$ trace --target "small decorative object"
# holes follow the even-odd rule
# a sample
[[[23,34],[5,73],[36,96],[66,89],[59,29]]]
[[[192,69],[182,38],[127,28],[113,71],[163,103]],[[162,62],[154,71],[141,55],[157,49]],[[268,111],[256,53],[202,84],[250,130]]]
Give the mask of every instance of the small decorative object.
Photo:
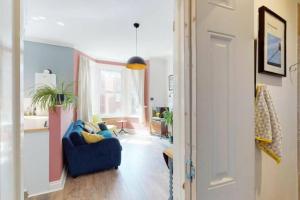
[[[48,74],[52,74],[53,73],[51,69],[47,68],[49,69],[45,69],[43,72],[43,73]]]
[[[285,20],[277,14],[264,6],[259,9],[259,34],[258,43],[259,41],[258,48],[258,72],[263,73],[271,74],[279,76],[286,76],[286,20]]]
[[[169,87],[169,91],[173,91],[174,89],[174,75],[169,75],[168,77]]]
[[[156,117],[160,117],[160,112],[156,112]]]
[[[165,110],[163,114],[165,122],[168,126],[171,126],[171,132],[169,136],[170,143],[172,144],[173,142],[173,112],[168,110]]]
[[[76,101],[76,97],[74,95],[72,91],[72,84],[69,84],[65,86],[63,82],[60,87],[55,88],[48,85],[46,85],[42,86],[35,90],[35,91],[32,98],[32,106],[36,107],[40,107],[42,110],[53,109],[58,105],[62,105],[64,109],[66,109],[74,105]]]
[[[129,69],[134,70],[142,70],[146,68],[146,63],[143,58],[139,57],[137,54],[138,54],[137,49],[138,40],[137,35],[138,27],[139,29],[140,25],[139,23],[134,23],[134,26],[136,30],[136,51],[136,55],[130,58],[127,63],[126,67]]]

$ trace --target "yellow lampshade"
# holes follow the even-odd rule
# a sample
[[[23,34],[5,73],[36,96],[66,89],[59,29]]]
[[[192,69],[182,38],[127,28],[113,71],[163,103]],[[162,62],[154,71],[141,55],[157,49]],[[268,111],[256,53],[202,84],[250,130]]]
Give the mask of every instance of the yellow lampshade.
[[[146,64],[144,60],[145,59],[140,58],[142,57],[135,56],[135,57],[130,58],[127,63],[126,67],[129,69],[134,70],[141,70],[145,69],[147,65]]]

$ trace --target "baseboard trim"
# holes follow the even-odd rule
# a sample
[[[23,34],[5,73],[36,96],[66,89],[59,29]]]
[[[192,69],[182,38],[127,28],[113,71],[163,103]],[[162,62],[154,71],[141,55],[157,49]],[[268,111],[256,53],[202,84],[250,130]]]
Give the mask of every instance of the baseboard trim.
[[[64,187],[67,175],[66,169],[64,168],[60,179],[56,181],[50,182],[50,190],[53,191],[58,191],[64,189]]]
[[[38,193],[33,194],[29,194],[28,197],[29,198],[41,195],[50,193],[62,190],[64,189],[65,181],[66,183],[67,172],[66,168],[64,168],[60,179],[56,181],[54,181],[49,183],[49,189],[46,191],[45,191]]]

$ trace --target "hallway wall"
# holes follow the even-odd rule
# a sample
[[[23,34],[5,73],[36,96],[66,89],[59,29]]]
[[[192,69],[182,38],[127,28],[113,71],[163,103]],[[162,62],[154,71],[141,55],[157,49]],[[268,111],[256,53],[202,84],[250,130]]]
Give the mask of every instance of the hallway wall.
[[[74,49],[72,48],[35,42],[25,41],[24,44],[24,88],[25,92],[24,93],[25,97],[31,97],[30,92],[34,87],[35,77],[35,73],[43,73],[44,70],[48,68],[52,70],[55,75],[56,73],[57,80],[57,84],[63,82],[66,84],[73,83],[73,64],[74,66],[73,59]]]
[[[169,65],[169,62],[167,58],[167,57],[153,57],[149,59],[150,64],[149,71],[150,75],[149,76],[149,92],[150,98],[152,98],[155,100],[149,102],[152,107],[164,107],[168,106],[168,91],[169,93],[168,86]]]
[[[297,73],[287,71],[287,78],[280,78],[268,75],[261,74],[257,74],[257,83],[263,83],[267,84],[269,89],[282,126],[283,140],[283,159],[281,164],[277,165],[274,161],[259,150],[256,151],[256,182],[257,200],[298,200],[297,161]],[[297,0],[255,0],[255,38],[257,38],[258,28],[258,8],[264,5],[266,6],[287,20],[287,70],[289,66],[297,62]]]

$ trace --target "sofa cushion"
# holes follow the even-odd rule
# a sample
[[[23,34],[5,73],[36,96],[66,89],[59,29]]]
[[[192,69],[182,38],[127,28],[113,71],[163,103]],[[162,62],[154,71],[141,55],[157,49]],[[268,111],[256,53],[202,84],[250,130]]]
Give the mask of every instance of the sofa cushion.
[[[81,134],[83,137],[86,143],[90,144],[99,142],[105,138],[101,135],[95,134],[91,134],[87,132],[83,131],[82,130]]]
[[[77,146],[86,144],[86,143],[81,135],[82,129],[83,128],[77,127],[75,128],[74,128],[70,134],[70,138],[74,146]]]
[[[96,134],[98,134],[104,137],[105,138],[112,138],[112,134],[111,131],[107,130],[103,130],[105,131],[100,131]]]
[[[78,120],[74,122],[74,127],[75,127],[79,126],[83,128],[84,126],[84,122],[82,120]]]
[[[89,131],[87,132],[94,133],[98,133],[96,132],[100,131],[99,127],[96,125],[90,122],[85,122],[84,128],[87,130]]]
[[[99,123],[98,125],[101,131],[108,130],[108,129],[105,123]]]

